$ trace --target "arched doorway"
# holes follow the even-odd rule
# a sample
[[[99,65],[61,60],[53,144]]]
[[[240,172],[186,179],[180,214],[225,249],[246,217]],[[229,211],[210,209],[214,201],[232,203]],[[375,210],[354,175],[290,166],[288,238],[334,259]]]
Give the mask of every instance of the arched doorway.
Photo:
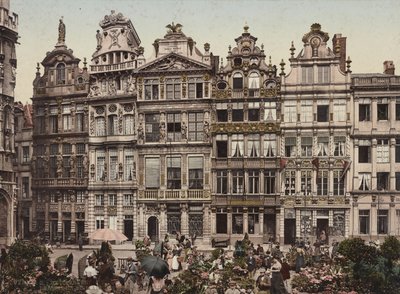
[[[157,217],[153,216],[152,216],[148,218],[147,231],[148,236],[150,236],[151,241],[154,242],[158,242],[159,238],[158,228],[159,226]]]

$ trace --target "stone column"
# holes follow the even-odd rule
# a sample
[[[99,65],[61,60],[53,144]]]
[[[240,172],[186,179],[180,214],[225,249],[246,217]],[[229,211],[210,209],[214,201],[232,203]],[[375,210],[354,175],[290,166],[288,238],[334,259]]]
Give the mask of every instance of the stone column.
[[[389,142],[390,149],[389,151],[390,169],[390,182],[389,180],[390,185],[389,190],[393,191],[396,190],[396,177],[395,158],[396,154],[395,150],[396,146],[396,140],[395,138],[391,138]]]
[[[372,97],[371,102],[371,116],[372,126],[372,130],[376,130],[377,128],[377,99],[376,97]]]
[[[263,238],[264,232],[264,225],[263,227],[264,221],[264,208],[262,208],[264,207],[260,208],[259,213],[259,234],[261,238]]]
[[[189,221],[188,208],[188,204],[182,204],[181,207],[181,234],[187,236],[189,236]]]
[[[354,129],[357,130],[359,129],[359,97],[354,97],[354,110],[353,108],[354,114]]]
[[[373,237],[371,238],[377,237],[377,206],[376,202],[379,195],[378,196],[372,195],[373,201],[372,199],[371,208],[371,226],[370,235]],[[375,201],[374,199],[375,197]]]
[[[372,165],[371,184],[371,190],[376,190],[377,186],[376,183],[376,179],[377,177],[376,172],[377,152],[377,139],[372,139],[371,150],[371,161]]]
[[[159,239],[162,240],[167,232],[168,232],[167,221],[167,211],[166,206],[165,204],[161,204],[160,206],[160,210],[159,229]]]
[[[144,218],[144,204],[139,204],[138,222],[138,232],[137,239],[142,238],[145,236],[145,230],[144,232],[145,227]],[[135,219],[135,216],[134,217]]]
[[[215,232],[215,224],[210,220],[210,216],[212,217],[212,213],[211,215],[209,214],[211,213],[209,205],[205,205],[203,208],[203,244],[209,245],[211,239],[210,232],[211,230],[214,234]]]
[[[350,235],[353,236],[358,236],[359,234],[359,216],[358,199],[353,196],[352,203],[352,211],[350,225],[350,230],[351,228]]]
[[[391,196],[391,202],[389,208],[389,216],[388,214],[389,220],[389,226],[388,231],[389,235],[394,235],[392,236],[398,235],[398,234],[397,230],[399,229],[396,222],[397,218],[396,217],[396,212],[394,200],[395,200],[395,196]]]

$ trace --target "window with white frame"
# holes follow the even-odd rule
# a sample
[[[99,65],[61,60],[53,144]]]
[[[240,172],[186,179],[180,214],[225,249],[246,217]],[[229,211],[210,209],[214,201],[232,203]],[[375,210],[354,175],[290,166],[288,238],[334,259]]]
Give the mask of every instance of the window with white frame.
[[[95,205],[98,206],[104,206],[104,195],[102,194],[96,194],[95,197]]]
[[[75,122],[75,127],[78,132],[84,131],[85,120],[84,109],[84,105],[82,104],[78,104],[76,105]]]
[[[263,155],[266,157],[272,157],[276,156],[276,135],[274,134],[266,134],[264,135],[263,150]]]
[[[145,117],[145,138],[146,142],[157,142],[159,141],[160,131],[160,114],[146,114]]]
[[[312,122],[313,120],[313,101],[311,100],[303,100],[305,101],[301,101],[301,105],[300,120],[302,122]]]
[[[359,163],[370,163],[371,161],[371,141],[369,140],[359,140],[358,155],[359,159]]]
[[[197,98],[203,98],[203,83],[202,78],[189,78],[188,81],[188,98],[192,99]]]
[[[103,181],[105,176],[105,151],[103,150],[96,150],[96,180],[99,181]]]
[[[345,136],[335,136],[334,139],[334,156],[345,156],[346,138]]]
[[[201,156],[189,156],[188,159],[189,185],[188,189],[203,189],[204,176],[203,157]]]
[[[359,190],[367,191],[371,190],[371,173],[359,173],[358,175],[359,181]]]
[[[302,83],[305,84],[310,84],[314,82],[313,77],[313,67],[311,66],[301,67],[302,73]]]
[[[145,158],[145,187],[147,188],[154,189],[158,189],[160,186],[160,158],[156,157],[158,158]]]
[[[243,134],[232,134],[231,141],[231,157],[243,157],[244,153],[244,139]]]
[[[118,178],[118,154],[116,149],[109,149],[109,180],[112,181],[116,181]]]
[[[361,210],[360,208],[359,213],[359,233],[362,234],[369,234],[370,230],[370,210]]]
[[[389,140],[387,139],[377,139],[376,157],[377,163],[388,163],[389,161]]]
[[[389,221],[388,223],[389,217],[388,210],[378,209],[377,215],[378,213],[377,226],[378,234],[386,234],[388,233]]]
[[[285,101],[284,104],[284,121],[287,122],[296,122],[297,120],[297,108],[296,110],[297,103],[294,99],[293,101]]]
[[[346,100],[344,99],[336,99],[335,101],[334,99],[333,110],[333,120],[336,122],[342,122],[346,121],[347,117],[346,106]]]
[[[329,156],[329,137],[318,137],[317,140],[317,155],[320,156]]]
[[[378,121],[385,120],[389,120],[389,108],[388,110],[389,103],[387,98],[380,98],[378,99],[377,110],[377,119]]]
[[[276,119],[276,102],[265,102],[264,105],[264,121],[275,121]],[[296,108],[294,106],[294,112],[295,110],[296,112]],[[293,110],[293,109],[289,109],[292,110]],[[289,102],[291,102],[290,100]]]
[[[304,157],[311,157],[312,155],[312,148],[313,138],[311,137],[301,137],[301,155]]]
[[[328,195],[328,171],[318,171],[316,183],[317,185],[317,195]]]
[[[130,114],[127,114],[123,116],[124,134],[126,135],[130,135],[134,134],[135,124],[134,119],[134,115]]]
[[[159,80],[157,79],[146,79],[144,82],[145,86],[144,87],[144,96],[145,100],[158,100],[159,98]]]
[[[295,186],[296,180],[296,171],[285,171],[284,185],[285,195],[295,195],[296,191],[296,184]]]
[[[345,194],[344,181],[344,177],[341,170],[335,170],[333,173],[333,195],[338,196],[343,195]]]
[[[249,102],[248,107],[248,121],[259,121],[260,119],[260,107],[259,102]]]
[[[123,195],[124,197],[124,206],[132,206],[134,205],[134,201],[133,194],[125,194]]]
[[[103,117],[96,117],[95,122],[96,120],[96,136],[105,136],[106,134],[105,128],[106,126],[105,122],[105,118]]]
[[[117,206],[117,194],[109,194],[108,197],[108,205],[111,206]]]
[[[191,141],[203,141],[204,133],[204,114],[201,112],[190,112],[188,115],[188,140]]]
[[[244,190],[244,172],[241,170],[236,170],[232,171],[232,193],[235,194],[243,194]]]
[[[275,171],[271,170],[265,170],[264,173],[264,193],[267,194],[275,194],[276,188],[275,190],[276,180],[276,175]]]
[[[109,215],[108,218],[108,223],[109,221],[108,228],[113,230],[117,230],[117,216],[113,215]]]
[[[359,120],[360,122],[365,121],[370,121],[371,119],[371,100],[368,98],[364,98],[359,100]]]
[[[310,171],[301,171],[301,191],[302,195],[311,195],[312,189],[311,191],[312,183],[312,172]]]
[[[216,193],[219,194],[227,194],[228,192],[228,172],[225,170],[218,170],[216,173],[217,178],[217,182]]]
[[[108,135],[117,135],[119,133],[118,130],[118,116],[116,115],[109,115],[108,118]]]
[[[243,75],[240,73],[237,72],[233,74],[233,88],[234,90],[239,89],[243,89]]]
[[[166,98],[169,99],[181,99],[181,83],[180,79],[167,79],[165,80],[166,84]]]
[[[49,107],[49,122],[50,132],[53,133],[58,133],[58,107],[54,105],[53,107],[53,105]]]
[[[330,66],[319,66],[318,69],[318,83],[329,83],[330,81]]]
[[[260,87],[260,81],[259,74],[255,72],[253,72],[249,74],[248,81],[248,88],[251,89],[259,89]]]
[[[288,157],[296,157],[297,153],[297,138],[295,137],[286,137],[285,140],[285,156]]]
[[[260,155],[260,135],[258,134],[251,134],[247,136],[247,156],[250,157],[259,157]]]
[[[71,105],[64,105],[62,106],[63,116],[63,128],[64,132],[73,130],[72,129],[72,122],[71,109]]]
[[[181,157],[175,156],[170,156],[166,158],[167,168],[167,189],[180,189],[181,187]]]
[[[76,202],[79,203],[84,203],[85,201],[85,195],[84,191],[77,191],[76,194]]]
[[[104,229],[104,216],[96,216],[95,219],[95,228],[96,230],[100,229]]]
[[[130,181],[132,180],[135,173],[134,159],[133,150],[131,149],[125,149],[124,152],[125,159],[124,162],[124,180],[126,181]]]
[[[180,113],[168,113],[167,116],[167,134],[168,140],[172,142],[176,142],[181,141],[181,117]]]
[[[255,170],[249,170],[248,173],[248,185],[247,190],[249,194],[258,194],[259,192],[259,187],[260,183],[259,179],[260,175],[259,171]]]

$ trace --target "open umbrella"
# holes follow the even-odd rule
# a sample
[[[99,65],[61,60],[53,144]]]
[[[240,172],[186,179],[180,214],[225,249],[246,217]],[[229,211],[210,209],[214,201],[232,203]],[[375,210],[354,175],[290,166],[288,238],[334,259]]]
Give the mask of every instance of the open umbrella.
[[[157,256],[153,256],[149,255],[151,256],[147,256],[142,260],[141,264],[141,268],[150,276],[153,276],[157,278],[162,278],[166,275],[170,273],[169,268],[169,267],[166,261],[161,258]]]
[[[120,232],[116,230],[105,228],[107,229],[99,229],[90,234],[89,237],[90,238],[94,240],[107,241],[125,241],[129,239],[126,236]]]

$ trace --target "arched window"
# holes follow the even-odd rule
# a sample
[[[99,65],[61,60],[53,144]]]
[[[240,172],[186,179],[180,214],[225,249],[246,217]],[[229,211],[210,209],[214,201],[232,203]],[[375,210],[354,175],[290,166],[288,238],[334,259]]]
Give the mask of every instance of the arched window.
[[[233,76],[233,89],[243,89],[243,77],[241,73],[235,73]]]
[[[64,84],[66,83],[65,78],[65,64],[61,63],[57,65],[56,70],[56,80],[57,84]]]
[[[260,82],[258,73],[254,72],[252,72],[249,76],[248,81],[248,85],[249,89],[258,89],[260,84],[259,82]]]

